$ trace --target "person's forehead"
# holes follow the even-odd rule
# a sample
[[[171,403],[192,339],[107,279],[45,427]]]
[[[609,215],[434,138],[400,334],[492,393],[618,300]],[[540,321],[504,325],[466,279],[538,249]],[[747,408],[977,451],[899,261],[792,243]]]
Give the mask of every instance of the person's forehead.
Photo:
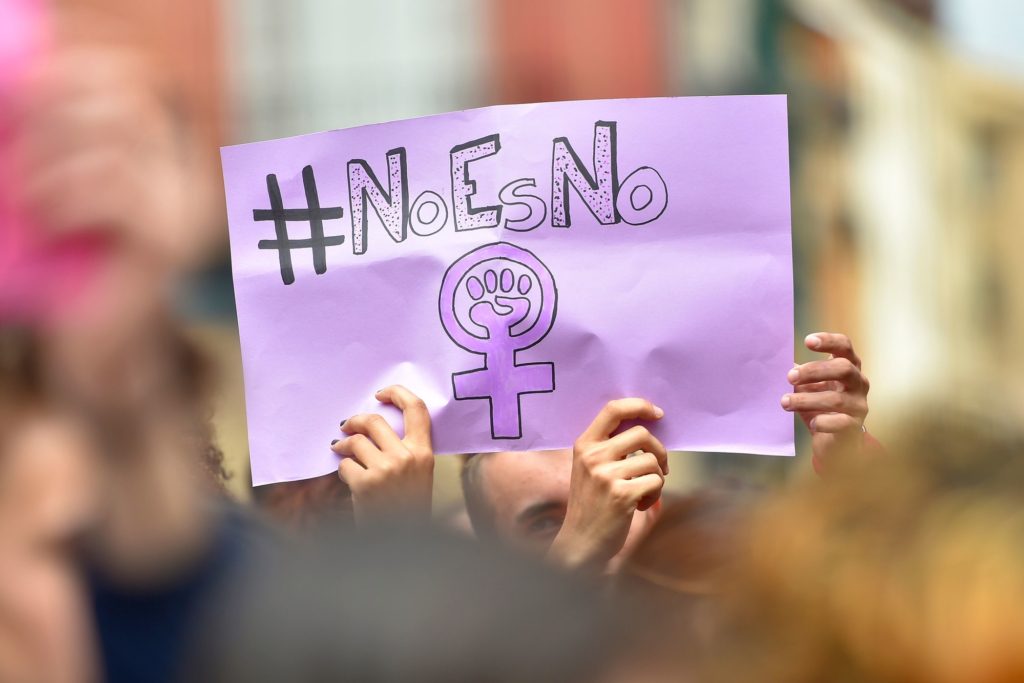
[[[550,495],[567,495],[569,477],[571,473],[572,454],[569,449],[550,451],[502,452],[487,455],[483,478],[490,497],[497,502],[509,502],[513,499],[518,499],[525,495],[539,496]]]

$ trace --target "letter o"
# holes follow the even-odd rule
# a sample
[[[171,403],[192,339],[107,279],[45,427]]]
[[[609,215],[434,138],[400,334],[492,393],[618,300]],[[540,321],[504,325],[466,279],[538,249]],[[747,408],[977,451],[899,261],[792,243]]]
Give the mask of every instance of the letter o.
[[[426,190],[416,197],[410,209],[410,226],[413,233],[419,236],[429,236],[437,233],[444,227],[448,219],[448,209],[442,197],[436,192]],[[429,207],[433,207],[432,213]]]
[[[654,168],[643,166],[630,173],[620,184],[616,196],[616,209],[623,221],[631,225],[642,225],[650,222],[661,216],[667,207],[668,201],[667,187],[662,177]]]

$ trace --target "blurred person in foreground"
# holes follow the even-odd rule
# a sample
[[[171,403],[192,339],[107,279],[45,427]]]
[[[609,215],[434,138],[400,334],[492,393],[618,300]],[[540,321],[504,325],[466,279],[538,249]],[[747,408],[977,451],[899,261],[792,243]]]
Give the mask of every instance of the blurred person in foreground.
[[[0,629],[9,623],[23,643],[32,633],[16,625],[36,614],[48,616],[50,631],[38,630],[38,647],[0,649],[0,674],[6,652],[27,658],[22,665],[43,680],[170,681],[205,604],[248,555],[250,523],[220,495],[221,460],[209,429],[205,364],[181,333],[172,315],[171,291],[176,279],[199,259],[210,238],[204,208],[212,171],[203,165],[187,121],[176,114],[172,92],[138,46],[109,37],[117,32],[94,16],[60,16],[55,41],[28,71],[4,109],[3,165],[15,183],[4,188],[8,201],[33,229],[17,239],[3,240],[0,307],[0,401],[18,418],[5,420],[0,435],[0,508],[12,552],[44,557],[61,581],[61,591],[24,596],[18,576],[0,583]],[[70,677],[42,675],[63,657],[78,667]],[[17,227],[4,223],[4,238]]]
[[[904,440],[895,444],[885,461],[844,463],[842,475],[777,494],[751,512],[724,599],[728,608],[716,646],[706,651],[707,681],[891,683],[1007,683],[1024,680],[1024,484],[1024,442],[1019,432],[1007,433],[981,416],[958,419],[945,416],[909,424]]]
[[[578,683],[637,679],[611,676],[630,661],[624,658],[635,639],[631,620],[591,583],[564,575],[518,554],[426,527],[368,526],[358,535],[336,526],[254,572],[236,587],[197,657],[188,679],[232,683],[315,683],[333,681],[388,683],[546,683]]]

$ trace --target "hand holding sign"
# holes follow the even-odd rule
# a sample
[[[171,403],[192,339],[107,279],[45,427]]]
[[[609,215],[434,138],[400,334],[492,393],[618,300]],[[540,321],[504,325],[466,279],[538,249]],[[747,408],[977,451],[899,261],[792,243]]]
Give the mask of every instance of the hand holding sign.
[[[660,420],[664,414],[662,409],[643,399],[627,398],[609,402],[574,444],[569,500],[564,522],[550,549],[550,555],[565,566],[574,567],[591,565],[602,567],[621,550],[626,541],[635,512],[647,510],[659,500],[668,468],[667,451],[662,443],[643,426],[634,426],[619,434],[614,434],[622,422],[629,420]]]
[[[812,433],[812,445],[815,468],[821,471],[827,461],[839,457],[842,451],[860,446],[863,433],[863,424],[868,412],[867,395],[871,384],[861,370],[861,361],[847,335],[833,333],[815,333],[805,337],[805,345],[812,351],[831,354],[829,360],[815,361],[794,367],[786,376],[796,392],[783,396],[782,407],[798,414]]]
[[[373,516],[401,512],[429,517],[431,509],[434,457],[431,442],[431,423],[427,407],[421,399],[404,387],[396,385],[377,391],[376,398],[382,402],[392,404],[403,412],[405,437],[401,439],[385,420],[378,414],[360,414],[345,420],[340,429],[349,436],[332,444],[332,450],[345,457],[338,466],[339,477],[346,482],[352,492],[354,509],[357,520],[364,521]]]

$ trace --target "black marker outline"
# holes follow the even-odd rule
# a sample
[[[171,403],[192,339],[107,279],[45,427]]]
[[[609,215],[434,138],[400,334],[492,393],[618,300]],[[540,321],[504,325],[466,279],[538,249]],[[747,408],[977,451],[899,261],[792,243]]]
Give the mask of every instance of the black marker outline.
[[[279,183],[276,174],[269,174],[265,177],[271,209],[253,209],[254,222],[274,221],[276,239],[266,239],[258,241],[257,248],[263,250],[278,250],[280,272],[284,285],[295,283],[294,269],[291,254],[292,250],[309,248],[313,251],[314,271],[318,276],[326,272],[326,247],[344,245],[345,235],[325,236],[323,221],[343,218],[343,207],[321,207],[312,166],[307,164],[301,172],[307,205],[306,209],[285,209]],[[288,236],[287,223],[292,222],[308,222],[310,226],[310,238],[292,239]]]
[[[622,216],[622,221],[629,225],[636,226],[644,225],[656,220],[662,216],[667,208],[669,203],[669,194],[667,184],[658,170],[650,166],[640,166],[629,174],[623,179],[622,186],[625,186],[634,175],[643,170],[649,170],[653,172],[660,181],[664,190],[664,204],[659,212],[654,216],[646,220],[638,222],[633,222]],[[632,192],[634,192],[640,187],[646,187],[651,193],[653,202],[655,196],[652,188],[648,185],[644,185],[638,184],[630,193],[629,201],[630,207],[633,211],[641,211],[646,208],[650,203],[640,209],[636,209],[632,203]]]
[[[400,237],[395,239],[376,205],[370,199],[366,187],[360,187],[361,222],[359,226],[352,222],[353,238],[352,243],[354,255],[362,255],[368,250],[369,217],[368,206],[372,208],[389,237],[396,243],[403,243],[408,236],[409,220],[409,190],[407,156],[406,147],[398,147],[387,151],[385,155],[389,183],[387,192],[384,190],[372,168],[365,159],[351,159],[346,165],[346,176],[351,220],[354,221],[356,213],[353,201],[352,166],[359,166],[383,197],[389,208],[393,203],[390,168],[392,155],[397,155],[399,159],[401,183],[401,210],[402,214],[399,229]],[[355,232],[359,229],[361,249],[357,251]]]
[[[529,211],[528,215],[521,219],[513,219],[505,218],[502,228],[518,232],[527,232],[535,229],[544,223],[548,215],[548,207],[543,198],[535,194],[520,195],[516,191],[522,187],[530,187],[537,188],[536,178],[526,177],[510,181],[499,190],[498,197],[504,206],[525,205]],[[524,223],[531,219],[534,213],[529,203],[522,201],[507,201],[502,197],[510,187],[509,194],[515,199],[523,199],[527,197],[535,199],[542,208],[542,215],[534,225],[526,228],[514,227],[514,224]]]
[[[463,165],[462,174],[463,185],[468,186],[471,190],[464,198],[468,215],[473,216],[494,211],[494,225],[485,225],[464,228],[460,227],[458,219],[458,199],[455,194],[455,183],[452,182],[451,191],[453,203],[452,207],[454,228],[456,232],[465,232],[482,229],[492,229],[498,227],[501,223],[502,212],[504,207],[500,204],[476,208],[472,206],[472,198],[477,192],[477,184],[475,180],[471,180],[469,174],[469,163],[495,155],[501,150],[500,133],[495,133],[478,139],[456,145],[449,150],[449,176],[454,182],[455,174],[454,154],[490,142],[494,142],[494,149],[480,156],[467,159]]]
[[[410,222],[410,231],[414,234],[421,237],[428,237],[436,234],[442,230],[446,225],[450,215],[448,207],[443,197],[439,193],[432,190],[425,190],[418,195],[409,208]],[[419,216],[420,202],[428,195],[432,195],[437,201],[431,200],[431,203],[437,204],[439,207],[438,213],[433,220],[428,223],[422,222]],[[443,218],[440,223],[439,227],[430,232],[421,232],[417,230],[417,224],[427,226],[433,224],[442,213],[443,211]]]
[[[500,241],[478,247],[460,256],[447,267],[441,279],[442,287],[438,296],[438,312],[441,328],[455,345],[474,355],[483,356],[483,367],[451,373],[452,395],[456,400],[487,400],[488,404],[491,440],[516,440],[522,438],[523,413],[521,400],[523,395],[553,393],[557,391],[557,374],[554,362],[521,363],[518,358],[519,353],[534,347],[546,338],[556,324],[559,295],[557,282],[547,265],[530,250],[504,241]],[[456,387],[456,377],[490,369],[488,362],[488,354],[469,349],[453,337],[444,324],[443,309],[445,304],[441,299],[443,284],[452,268],[463,259],[478,251],[503,244],[515,247],[531,255],[544,268],[551,280],[553,293],[552,311],[550,325],[538,339],[527,345],[513,350],[513,367],[550,366],[552,389],[520,392],[516,394],[517,410],[517,434],[513,436],[499,436],[495,435],[493,398],[489,396],[471,397],[459,397]],[[454,293],[457,293],[469,271],[467,270],[453,288],[453,297],[450,303],[453,320],[462,327],[455,312]],[[491,260],[518,263],[533,272],[531,267],[526,264],[507,257],[498,256],[478,262],[483,263]],[[543,286],[540,286],[541,306],[537,319],[531,327],[516,336],[521,336],[537,325],[543,312]],[[540,274],[535,272],[539,286]]]
[[[609,223],[605,223],[597,215],[584,197],[580,189],[569,180],[569,174],[563,171],[561,180],[556,180],[556,168],[557,146],[560,142],[573,159],[574,164],[591,190],[598,191],[600,187],[598,180],[592,176],[566,136],[553,138],[552,145],[551,170],[552,187],[551,198],[552,228],[568,228],[572,227],[569,186],[573,188],[589,212],[600,225],[614,225],[621,222],[617,207],[618,179],[617,138],[617,121],[595,121],[592,147],[592,162],[596,176],[597,165],[596,161],[597,149],[597,129],[601,127],[609,129],[609,162],[611,166],[611,193],[613,220]],[[565,225],[555,225],[555,196],[556,182],[560,182],[562,190],[562,203]]]

